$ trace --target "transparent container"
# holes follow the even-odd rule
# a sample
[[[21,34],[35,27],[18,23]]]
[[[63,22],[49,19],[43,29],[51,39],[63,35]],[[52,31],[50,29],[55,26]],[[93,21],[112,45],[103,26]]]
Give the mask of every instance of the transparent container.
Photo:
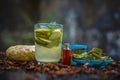
[[[35,23],[34,30],[35,46],[35,57],[38,62],[47,62],[45,63],[50,62],[54,62],[52,63],[56,62],[60,62],[59,61],[61,57],[61,49],[62,41],[63,29],[63,25],[59,24],[42,23],[37,23],[36,25]]]

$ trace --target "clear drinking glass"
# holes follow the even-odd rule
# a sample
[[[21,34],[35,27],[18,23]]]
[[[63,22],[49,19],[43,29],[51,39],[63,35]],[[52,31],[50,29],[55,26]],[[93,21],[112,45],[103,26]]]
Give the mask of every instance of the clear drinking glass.
[[[35,45],[35,57],[38,62],[46,62],[44,63],[50,62],[54,63],[59,62],[59,61],[61,57],[61,49],[62,41],[63,29],[63,25],[59,24],[42,23],[37,23],[36,25],[35,23],[34,29],[35,27],[34,31]]]

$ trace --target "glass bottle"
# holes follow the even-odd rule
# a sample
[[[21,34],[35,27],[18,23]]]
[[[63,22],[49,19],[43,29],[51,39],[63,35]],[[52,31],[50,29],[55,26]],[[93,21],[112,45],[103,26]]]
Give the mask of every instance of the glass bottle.
[[[71,51],[69,47],[69,43],[65,43],[64,46],[63,50],[62,51],[62,63],[63,65],[67,65],[70,66],[71,60]]]

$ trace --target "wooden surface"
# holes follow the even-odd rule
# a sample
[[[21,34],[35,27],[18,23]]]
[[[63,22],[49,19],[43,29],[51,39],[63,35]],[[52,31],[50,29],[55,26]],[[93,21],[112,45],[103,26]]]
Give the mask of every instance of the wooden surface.
[[[3,52],[1,53],[0,54],[0,80],[119,80],[120,78],[120,61],[114,61],[104,69],[101,70],[96,68],[89,68],[85,65],[77,66],[66,66],[59,63],[60,64],[51,64],[37,65],[36,62],[25,62],[11,61],[4,58],[6,58]]]

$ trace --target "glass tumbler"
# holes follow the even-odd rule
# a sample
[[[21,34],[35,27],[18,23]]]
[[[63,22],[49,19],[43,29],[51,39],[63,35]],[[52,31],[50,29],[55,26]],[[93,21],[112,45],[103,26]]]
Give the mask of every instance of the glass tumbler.
[[[61,47],[62,43],[63,29],[63,25],[59,24],[42,23],[41,23],[38,23],[34,25],[34,31],[35,47],[35,57],[37,61],[37,62],[46,63],[50,62],[54,63],[59,62],[59,61],[61,57]]]

